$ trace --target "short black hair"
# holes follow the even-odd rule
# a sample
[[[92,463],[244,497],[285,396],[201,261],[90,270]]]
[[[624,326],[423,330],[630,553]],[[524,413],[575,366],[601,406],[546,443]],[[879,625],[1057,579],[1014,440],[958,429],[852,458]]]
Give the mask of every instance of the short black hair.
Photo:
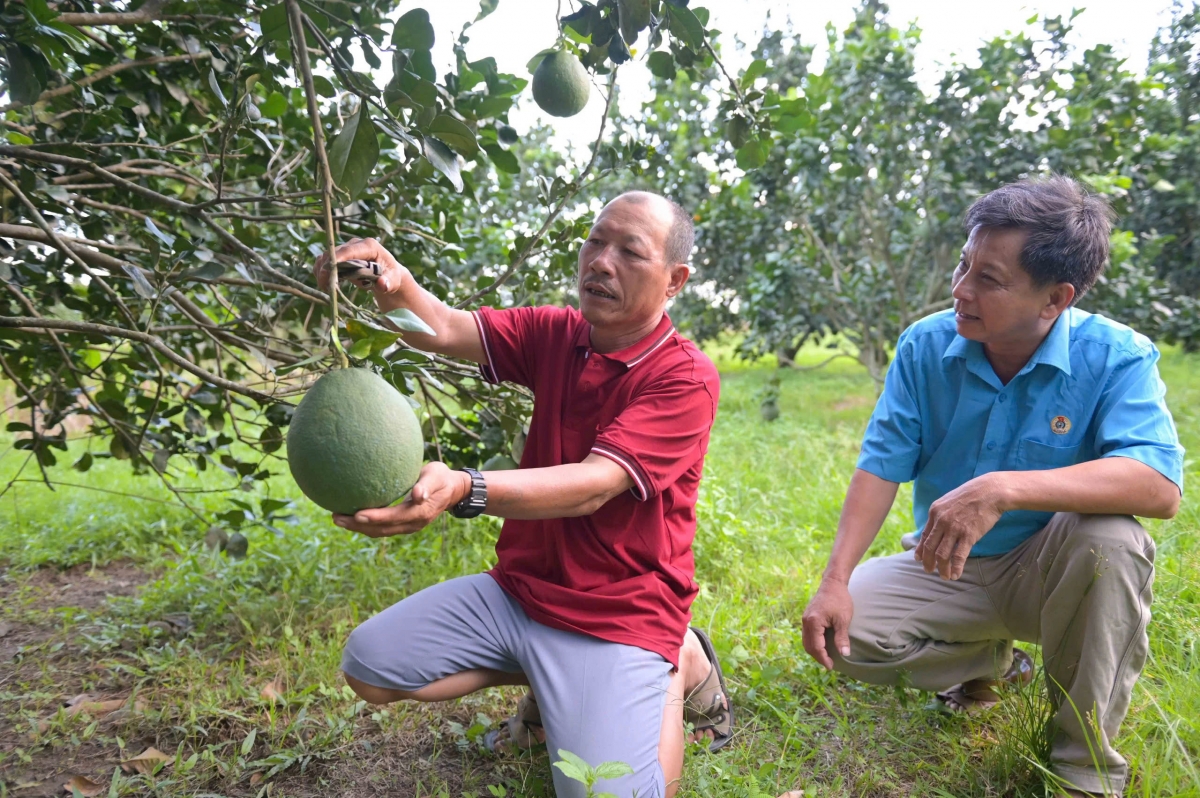
[[[1110,233],[1116,215],[1103,197],[1091,193],[1078,182],[1066,176],[1054,175],[1043,178],[1030,178],[1006,185],[985,195],[974,202],[965,214],[964,227],[968,235],[978,227],[1016,228],[1026,231],[1027,238],[1020,256],[1021,265],[1039,286],[1065,282],[1074,285],[1077,300],[1093,286],[1108,262]]]
[[[672,220],[665,244],[664,257],[668,265],[689,262],[694,245],[695,236],[693,218],[680,204],[668,197],[652,192],[641,190],[631,190],[623,193],[612,200],[626,199],[641,203],[651,198],[657,198],[666,202],[671,210]]]

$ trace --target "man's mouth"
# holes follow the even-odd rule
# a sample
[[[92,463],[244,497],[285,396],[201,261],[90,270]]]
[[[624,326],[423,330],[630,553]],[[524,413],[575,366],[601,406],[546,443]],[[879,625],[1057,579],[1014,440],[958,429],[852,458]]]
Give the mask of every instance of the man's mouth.
[[[980,317],[969,314],[958,308],[955,309],[957,319],[972,321],[978,321]]]
[[[585,292],[591,295],[602,299],[611,300],[616,300],[616,296],[595,285],[588,285],[584,287]]]

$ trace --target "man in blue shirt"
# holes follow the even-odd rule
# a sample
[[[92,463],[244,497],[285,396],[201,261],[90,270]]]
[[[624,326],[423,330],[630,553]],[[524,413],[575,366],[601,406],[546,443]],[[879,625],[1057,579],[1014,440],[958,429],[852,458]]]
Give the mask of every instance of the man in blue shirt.
[[[1121,795],[1126,779],[1126,761],[1111,748],[1147,654],[1154,544],[1134,516],[1171,518],[1181,499],[1183,455],[1156,367],[1159,353],[1149,340],[1122,325],[1072,307],[1094,283],[1107,262],[1111,213],[1105,203],[1065,177],[1010,184],[979,199],[966,215],[967,241],[953,279],[954,308],[921,320],[902,333],[849,486],[828,568],[804,615],[805,649],[823,665],[865,681],[940,690],[939,698],[950,711],[983,709],[999,701],[995,680],[1029,678],[1033,665],[1021,651],[1014,659],[1013,639],[1040,643],[1050,696],[1056,709],[1051,768],[1063,795]],[[911,481],[918,533],[904,537],[911,552],[872,559],[856,568],[882,527],[901,483]]]

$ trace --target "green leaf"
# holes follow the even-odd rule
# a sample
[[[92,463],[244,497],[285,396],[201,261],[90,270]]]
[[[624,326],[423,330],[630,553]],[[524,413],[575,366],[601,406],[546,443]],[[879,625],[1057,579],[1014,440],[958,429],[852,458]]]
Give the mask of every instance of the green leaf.
[[[546,56],[556,51],[554,48],[547,48],[537,53],[527,62],[526,67],[530,74],[535,73],[538,67]]]
[[[208,78],[209,87],[217,98],[223,107],[228,107],[228,102],[221,90],[214,70],[210,69],[209,71]]]
[[[499,0],[481,0],[480,5],[480,9],[474,21],[477,22],[488,16],[496,10]]]
[[[416,8],[404,14],[395,24],[392,37],[392,46],[399,49],[410,49],[416,51],[427,51],[431,50],[435,41],[435,33],[428,12],[421,8]]]
[[[241,748],[241,752],[242,756],[247,756],[253,748],[256,736],[256,729],[251,729],[251,730],[243,742]]]
[[[271,93],[259,107],[260,112],[264,117],[271,118],[277,118],[283,115],[287,110],[289,106],[287,100],[282,93],[276,91]]]
[[[463,190],[463,182],[457,155],[444,143],[431,136],[424,136],[424,155],[434,167],[448,178],[458,192]]]
[[[698,50],[703,47],[705,36],[703,25],[694,12],[685,7],[668,4],[667,8],[669,17],[669,29],[672,34],[691,49]]]
[[[738,167],[744,170],[756,169],[764,165],[767,159],[768,151],[768,144],[758,140],[753,140],[736,151],[736,162]]]
[[[660,78],[668,80],[674,79],[677,73],[677,69],[674,58],[669,51],[660,50],[652,53],[647,60],[647,65],[652,74]]]
[[[585,784],[589,783],[589,775],[591,775],[591,769],[587,762],[578,756],[564,749],[559,749],[558,755],[561,759],[553,764],[569,778]]]
[[[376,130],[365,102],[361,102],[357,111],[346,123],[333,142],[329,152],[330,166],[335,184],[349,193],[351,202],[364,190],[379,156],[379,148]]]
[[[364,338],[355,342],[347,351],[348,355],[356,359],[363,359],[367,357],[371,354],[372,347],[370,338]]]
[[[297,370],[321,361],[328,355],[325,351],[290,365],[275,368],[275,375],[283,375],[292,371]]]
[[[465,156],[471,156],[479,151],[479,146],[474,133],[466,124],[445,113],[437,116],[427,128],[427,132],[435,136]]]
[[[331,98],[336,96],[337,92],[333,85],[328,79],[323,76],[318,75],[314,75],[313,78],[314,87],[320,97]]]
[[[498,170],[510,174],[520,174],[520,165],[515,155],[497,144],[485,144],[484,149],[491,160]]]
[[[744,90],[752,86],[756,79],[765,73],[768,65],[764,59],[756,59],[747,67],[740,80],[741,88]]]
[[[594,771],[596,778],[605,780],[618,778],[634,774],[634,769],[625,762],[615,761],[608,761],[597,766]]]
[[[9,92],[15,101],[25,104],[31,104],[35,102],[42,92],[44,85],[32,63],[32,59],[27,58],[22,46],[15,44],[8,44],[5,49],[9,67],[6,77],[8,81]]]
[[[400,308],[387,312],[384,316],[399,329],[405,332],[415,332],[436,337],[436,332],[418,316],[407,308]]]
[[[74,469],[80,472],[87,472],[91,467],[93,463],[93,457],[91,453],[85,452],[73,465]]]
[[[33,144],[33,139],[16,131],[7,131],[6,136],[7,140],[12,144],[21,146]]]
[[[173,235],[161,230],[153,221],[150,217],[146,217],[144,221],[144,225],[149,232],[161,241],[168,247],[173,247],[176,239]]]
[[[281,42],[287,42],[290,37],[290,30],[285,3],[281,3],[265,8],[261,13],[259,23],[262,34],[265,39]]]

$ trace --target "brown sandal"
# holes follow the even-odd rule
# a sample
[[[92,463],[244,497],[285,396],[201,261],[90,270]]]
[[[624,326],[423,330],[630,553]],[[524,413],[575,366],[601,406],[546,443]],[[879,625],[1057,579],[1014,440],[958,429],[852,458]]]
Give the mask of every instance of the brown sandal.
[[[499,741],[501,730],[508,730],[508,741],[518,749],[530,749],[542,743],[538,738],[536,732],[543,729],[539,708],[532,692],[528,692],[520,700],[515,714],[504,721],[502,725],[485,733],[481,740],[484,747],[494,753],[502,753],[506,743]]]
[[[1003,698],[996,688],[1003,684],[1020,686],[1030,683],[1034,676],[1035,666],[1029,654],[1020,649],[1014,649],[1012,665],[1000,680],[978,679],[970,680],[935,694],[935,708],[951,714],[963,712],[970,714],[984,711],[997,705]]]
[[[734,724],[733,710],[719,661],[712,643],[702,630],[692,627],[693,631],[699,640],[711,665],[708,675],[684,700],[684,720],[692,725],[695,733],[709,731],[713,732],[713,739],[708,748],[710,752],[717,752],[731,741]]]

